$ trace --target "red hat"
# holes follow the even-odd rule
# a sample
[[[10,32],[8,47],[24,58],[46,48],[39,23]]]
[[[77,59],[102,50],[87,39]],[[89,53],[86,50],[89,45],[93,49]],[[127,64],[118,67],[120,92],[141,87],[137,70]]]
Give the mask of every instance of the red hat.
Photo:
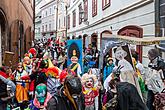
[[[0,70],[0,75],[4,77],[4,78],[8,78],[8,75],[5,73],[1,71]]]
[[[70,70],[69,71],[66,69],[65,69],[61,72],[60,77],[60,82],[63,82],[68,75],[72,75],[75,76],[76,75],[74,71]]]
[[[46,76],[51,75],[53,77],[58,78],[59,76],[59,72],[58,68],[54,67],[49,67],[46,72],[46,74],[45,72]]]
[[[32,54],[32,55],[36,55],[37,53],[37,52],[35,48],[31,48],[28,52]]]

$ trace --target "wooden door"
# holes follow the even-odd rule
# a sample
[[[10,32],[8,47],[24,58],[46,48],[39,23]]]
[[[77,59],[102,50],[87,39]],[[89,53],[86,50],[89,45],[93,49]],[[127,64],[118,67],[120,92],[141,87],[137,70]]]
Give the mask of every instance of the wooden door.
[[[118,31],[118,35],[128,36],[133,37],[142,38],[143,36],[143,29],[137,26],[127,26],[123,28]],[[135,46],[137,53],[138,51],[139,57],[139,61],[142,62],[142,46],[138,45]]]
[[[31,47],[32,36],[31,33],[31,27],[28,27],[25,32],[25,47],[26,53]]]
[[[11,24],[10,29],[10,37],[11,41],[10,39],[11,48],[11,52],[15,53],[14,54],[13,59],[14,59],[12,63],[12,64],[16,66],[16,65],[19,61],[19,43],[18,45],[19,41],[19,21],[17,21],[19,20],[15,21]]]
[[[97,44],[97,36],[98,38],[97,34],[92,34],[91,37],[91,42],[92,46],[96,46],[98,49]]]

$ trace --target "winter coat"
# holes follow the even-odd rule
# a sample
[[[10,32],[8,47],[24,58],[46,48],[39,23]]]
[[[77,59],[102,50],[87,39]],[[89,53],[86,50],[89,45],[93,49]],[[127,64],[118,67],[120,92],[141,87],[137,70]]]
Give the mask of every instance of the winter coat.
[[[112,65],[108,64],[104,67],[103,76],[103,77],[104,82],[106,78],[111,74],[114,67],[115,67],[114,64],[110,64]]]
[[[59,94],[56,94],[48,101],[46,109],[49,110],[76,110],[70,100],[63,94],[63,90],[61,88],[59,92],[57,93]],[[80,103],[82,105],[81,110],[84,110],[85,108],[85,106],[83,102],[83,98],[80,99],[82,99]]]
[[[135,86],[132,84],[126,82],[122,82],[118,84],[117,87],[117,99],[118,103],[117,110],[148,110],[146,106],[143,102]]]

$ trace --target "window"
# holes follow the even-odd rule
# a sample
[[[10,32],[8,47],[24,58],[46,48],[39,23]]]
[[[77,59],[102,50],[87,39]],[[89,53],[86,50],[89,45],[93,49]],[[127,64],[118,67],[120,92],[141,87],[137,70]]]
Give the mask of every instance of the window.
[[[51,24],[49,24],[49,31],[51,31]]]
[[[44,18],[44,10],[42,13],[42,18]]]
[[[68,18],[67,24],[68,22],[68,29],[70,29],[70,15],[69,14],[67,20]]]
[[[44,26],[42,26],[42,32],[44,32]]]
[[[161,17],[159,17],[160,23],[160,36],[165,36],[165,0],[160,0],[159,16]]]
[[[47,11],[45,11],[45,15],[47,16]]]
[[[53,13],[51,12],[52,10],[50,7],[50,15]]]
[[[65,18],[64,16],[64,27],[66,22]]]
[[[47,33],[47,25],[45,25],[45,30]]]
[[[60,22],[60,18],[59,21],[59,30],[60,28],[60,24],[61,26]]]
[[[93,17],[97,15],[97,0],[92,0],[92,15]]]
[[[38,29],[38,33],[40,33],[40,26]]]
[[[88,19],[88,0],[84,0],[84,21],[87,21]]]
[[[79,5],[79,24],[83,23],[82,22],[82,14],[80,14],[80,13],[82,10],[82,4]]]
[[[75,10],[71,13],[73,13],[73,27],[76,27],[76,10]]]
[[[110,6],[110,0],[102,0],[102,8],[103,10]]]

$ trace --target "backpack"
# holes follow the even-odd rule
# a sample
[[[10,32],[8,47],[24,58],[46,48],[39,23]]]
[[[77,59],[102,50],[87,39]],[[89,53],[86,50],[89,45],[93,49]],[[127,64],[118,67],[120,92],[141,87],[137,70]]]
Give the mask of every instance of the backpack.
[[[163,93],[159,93],[155,95],[154,105],[156,109],[157,110],[164,110],[165,108],[165,91],[161,92]]]
[[[118,101],[117,101],[117,94],[114,95],[114,97],[108,101],[107,101],[107,96],[109,94],[105,93],[104,97],[103,97],[103,102],[105,103],[104,107],[102,107],[107,109],[110,108],[110,110],[116,110],[117,107]],[[102,109],[105,110],[105,109]],[[105,102],[106,102],[106,103]]]

